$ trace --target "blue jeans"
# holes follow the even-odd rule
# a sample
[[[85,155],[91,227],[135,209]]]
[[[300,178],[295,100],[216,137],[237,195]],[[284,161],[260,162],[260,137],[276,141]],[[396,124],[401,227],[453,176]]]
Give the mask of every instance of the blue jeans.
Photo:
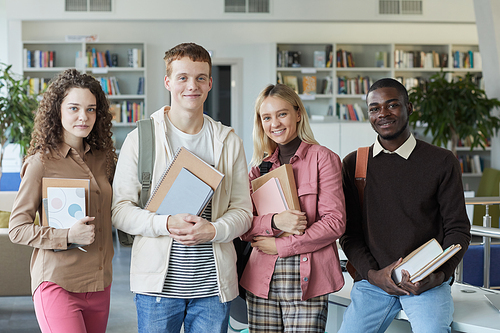
[[[221,303],[218,296],[192,299],[180,299],[136,294],[135,298],[138,320],[138,333],[179,333],[184,322],[184,332],[188,333],[193,332],[215,332],[227,333],[228,329],[229,314],[231,302]]]
[[[351,291],[351,302],[344,314],[341,328],[338,333],[380,332],[384,332],[400,310],[404,310],[408,318],[414,333],[428,333],[451,332],[450,324],[452,323],[454,307],[451,293],[450,279],[442,284],[419,295],[401,296],[390,295],[378,287],[371,284],[366,280],[355,282]]]

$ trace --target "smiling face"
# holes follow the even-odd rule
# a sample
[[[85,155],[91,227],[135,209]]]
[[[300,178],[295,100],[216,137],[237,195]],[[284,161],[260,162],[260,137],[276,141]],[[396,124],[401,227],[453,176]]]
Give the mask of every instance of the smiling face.
[[[413,111],[413,105],[409,102],[405,102],[404,97],[400,94],[396,88],[388,87],[383,87],[372,91],[368,94],[367,99],[369,119],[374,130],[378,133],[380,142],[384,148],[393,151],[403,144],[410,135],[410,130],[408,126],[409,117]]]
[[[210,67],[207,62],[193,61],[187,57],[180,58],[182,59],[172,61],[171,65],[171,74],[165,77],[165,88],[171,92],[172,99],[171,104],[172,109],[180,109],[197,112],[203,114],[203,105],[212,87],[212,79],[210,76]]]
[[[89,89],[77,88],[71,88],[61,103],[61,120],[63,128],[63,141],[75,148],[79,148],[83,146],[83,138],[87,137],[92,130],[95,123],[97,110],[96,99]]]
[[[272,140],[278,144],[285,145],[297,137],[297,124],[300,120],[301,114],[297,111],[296,111],[290,103],[278,97],[270,96],[265,98],[260,108],[260,117],[262,126],[266,135]]]

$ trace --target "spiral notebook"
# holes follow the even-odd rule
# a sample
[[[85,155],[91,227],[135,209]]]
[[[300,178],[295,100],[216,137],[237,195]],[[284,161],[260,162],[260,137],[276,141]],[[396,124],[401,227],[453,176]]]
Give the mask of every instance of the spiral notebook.
[[[184,147],[181,147],[176,153],[172,161],[163,174],[145,206],[145,208],[152,212],[157,212],[183,168],[188,171],[208,185],[215,192],[222,180],[224,175],[216,169],[204,161]],[[197,188],[189,188],[192,194]]]

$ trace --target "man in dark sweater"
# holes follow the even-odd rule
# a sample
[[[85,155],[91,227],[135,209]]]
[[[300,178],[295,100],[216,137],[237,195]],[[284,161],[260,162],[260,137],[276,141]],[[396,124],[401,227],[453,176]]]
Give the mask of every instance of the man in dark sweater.
[[[343,160],[343,181],[347,218],[347,229],[340,242],[347,257],[356,270],[355,282],[351,294],[351,303],[345,313],[340,332],[384,332],[402,308],[408,317],[414,332],[449,332],[453,316],[453,300],[451,296],[451,285],[453,273],[467,249],[470,239],[470,223],[466,214],[460,168],[457,158],[449,151],[413,138],[407,122],[414,106],[409,102],[406,88],[396,80],[387,78],[376,82],[371,86],[367,95],[368,114],[372,127],[379,134],[376,142],[370,147],[362,211],[355,182],[356,151],[351,153]],[[434,237],[445,248],[453,244],[460,244],[463,249],[439,268],[421,281],[415,283],[409,282],[409,273],[403,270],[402,283],[398,285],[391,279],[391,273],[404,257]]]

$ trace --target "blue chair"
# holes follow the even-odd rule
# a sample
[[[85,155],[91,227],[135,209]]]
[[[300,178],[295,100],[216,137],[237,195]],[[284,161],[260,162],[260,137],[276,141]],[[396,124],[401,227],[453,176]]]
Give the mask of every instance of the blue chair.
[[[477,286],[483,286],[484,248],[482,244],[480,245],[470,245],[463,258],[463,281],[469,284]],[[490,270],[490,287],[500,287],[500,245],[496,244],[491,245]]]

